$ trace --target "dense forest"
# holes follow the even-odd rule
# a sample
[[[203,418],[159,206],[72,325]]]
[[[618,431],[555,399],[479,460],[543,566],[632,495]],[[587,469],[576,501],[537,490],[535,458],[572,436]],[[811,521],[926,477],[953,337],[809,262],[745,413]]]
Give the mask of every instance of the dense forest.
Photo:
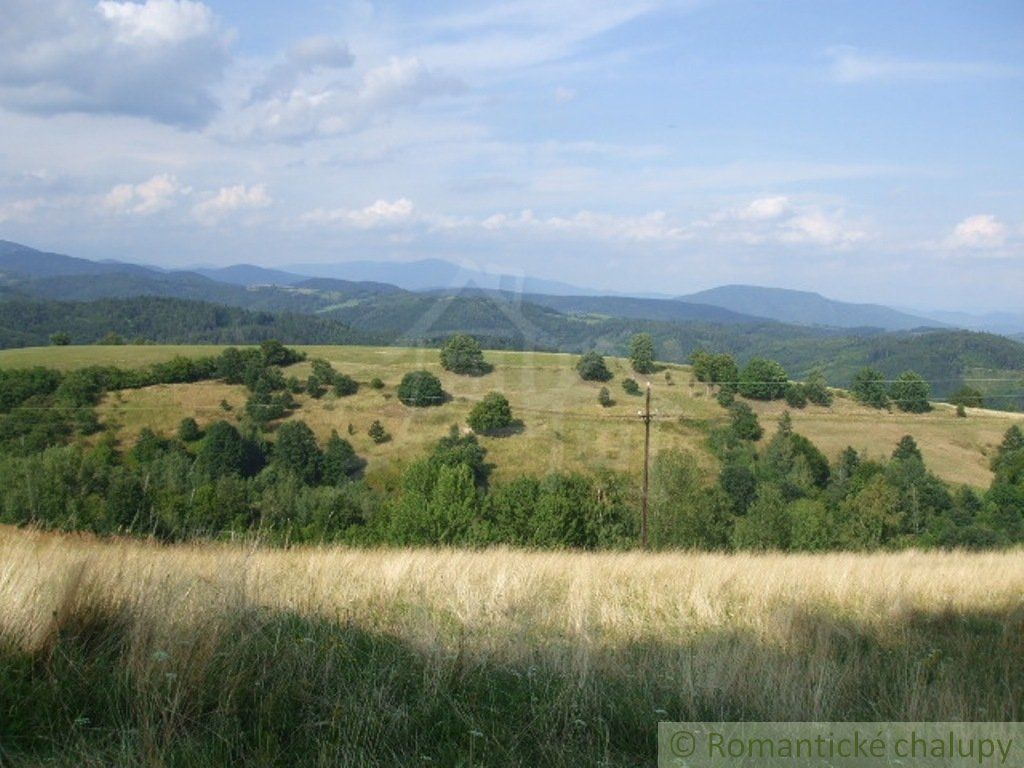
[[[80,344],[109,343],[153,343],[257,344],[266,339],[285,338],[295,344],[338,344],[373,343],[381,340],[372,333],[356,331],[336,320],[314,315],[260,312],[197,301],[146,296],[126,299],[104,299],[88,302],[41,301],[18,298],[0,302],[0,347],[11,347],[48,345],[55,333],[65,343]]]

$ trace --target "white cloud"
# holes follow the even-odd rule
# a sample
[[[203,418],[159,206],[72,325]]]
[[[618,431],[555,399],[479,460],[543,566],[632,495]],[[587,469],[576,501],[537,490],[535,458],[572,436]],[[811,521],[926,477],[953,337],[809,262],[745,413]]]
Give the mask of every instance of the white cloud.
[[[352,66],[354,58],[345,42],[337,38],[324,35],[319,35],[301,39],[287,49],[283,61],[271,66],[267,71],[262,81],[253,88],[250,101],[254,102],[275,97],[287,98],[288,94],[295,90],[302,79],[309,76],[332,75],[338,71]]]
[[[947,240],[948,245],[955,248],[998,248],[1006,242],[1008,232],[1006,226],[993,215],[989,214],[980,214],[967,217],[956,225],[951,235]]]
[[[148,215],[172,206],[177,196],[190,193],[190,189],[181,186],[173,175],[163,174],[154,176],[148,180],[137,184],[122,183],[112,188],[103,198],[103,206],[118,213],[142,215]]]
[[[360,229],[369,229],[381,227],[392,227],[409,223],[415,220],[415,211],[413,203],[406,197],[391,201],[380,199],[362,209],[346,209],[342,208],[327,210],[320,208],[303,215],[302,220],[311,223],[338,223]]]
[[[745,205],[721,210],[695,225],[713,239],[729,242],[734,241],[755,245],[770,243],[843,247],[865,239],[868,235],[863,227],[849,222],[841,210],[823,210],[820,206],[796,202],[785,196],[769,196],[756,199]]]
[[[257,184],[248,187],[242,184],[232,186],[220,188],[217,193],[193,207],[193,215],[203,223],[211,224],[215,223],[227,215],[240,210],[266,208],[273,202],[264,184]]]
[[[13,110],[39,114],[92,113],[130,115],[193,129],[206,123],[218,109],[211,89],[219,82],[227,62],[227,39],[209,6],[192,0],[146,0],[140,3],[108,0],[95,4],[87,0],[60,0],[44,3],[33,0],[4,0],[4,19],[0,29],[0,103]]]
[[[791,211],[790,200],[784,196],[774,196],[756,199],[739,211],[738,215],[739,219],[759,221],[776,219]]]
[[[465,91],[465,86],[461,81],[432,72],[416,57],[402,58],[392,57],[387,64],[369,70],[364,76],[362,86],[359,92],[359,100],[366,108],[375,109],[402,103],[414,103],[433,96],[457,94]]]
[[[919,81],[932,82],[1020,76],[1022,71],[1015,68],[990,62],[913,60],[862,52],[852,46],[839,46],[826,51],[832,60],[830,74],[835,81],[843,83],[860,83],[876,81]]]
[[[516,214],[494,214],[473,225],[490,232],[517,231],[539,235],[569,236],[574,238],[652,243],[685,240],[691,236],[684,227],[672,221],[663,210],[637,215],[618,215],[582,210],[570,216],[538,217],[529,209]],[[458,222],[456,226],[466,226],[465,222]]]
[[[190,0],[147,0],[143,3],[104,0],[96,6],[101,15],[114,26],[116,42],[134,45],[148,45],[168,43],[178,43],[210,34],[215,28],[214,16],[211,10],[201,2]]]
[[[839,213],[828,213],[818,210],[810,210],[794,216],[782,224],[777,236],[780,241],[799,244],[809,244],[823,246],[843,246],[852,244],[865,238],[867,234],[862,230],[846,223]]]
[[[282,141],[294,141],[352,133],[365,128],[380,118],[431,99],[462,94],[467,88],[460,80],[435,72],[415,57],[393,58],[386,63],[365,71],[356,85],[337,82],[321,83],[315,78],[297,76],[290,90],[270,93],[273,89],[262,87],[253,92],[253,100],[239,117],[238,124],[229,130],[238,137]]]
[[[513,0],[469,8],[433,19],[424,28],[418,27],[412,32],[420,38],[431,39],[430,32],[439,34],[419,50],[426,59],[461,71],[489,71],[533,66],[562,60],[580,49],[588,42],[617,28],[662,9],[694,4],[677,0],[563,0],[557,3],[546,0]]]
[[[41,198],[29,198],[0,203],[0,223],[23,221],[30,220],[35,212],[45,205],[45,200]]]

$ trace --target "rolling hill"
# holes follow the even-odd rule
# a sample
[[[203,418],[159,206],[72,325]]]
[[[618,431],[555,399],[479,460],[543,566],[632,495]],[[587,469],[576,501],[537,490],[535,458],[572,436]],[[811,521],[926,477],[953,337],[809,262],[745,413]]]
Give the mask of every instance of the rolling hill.
[[[876,304],[856,304],[832,300],[812,292],[744,285],[727,285],[680,297],[681,301],[709,304],[745,314],[758,316],[792,324],[849,328],[880,328],[886,330],[908,330],[924,327],[944,327],[944,323],[913,315]]]
[[[437,289],[457,291],[466,288],[502,290],[519,293],[583,294],[595,295],[601,292],[561,282],[536,278],[525,275],[463,266],[439,259],[426,259],[407,262],[373,261],[354,261],[334,263],[316,263],[296,264],[289,267],[295,272],[312,276],[344,279],[352,281],[384,282],[414,291]]]
[[[610,384],[616,404],[607,409],[597,405],[598,382],[581,382],[574,368],[574,356],[536,352],[488,351],[495,371],[483,377],[460,376],[441,370],[436,349],[353,346],[304,346],[308,358],[323,358],[364,384],[377,376],[386,384],[382,390],[365,387],[346,398],[297,396],[301,407],[290,418],[305,420],[324,442],[333,430],[348,436],[360,455],[369,458],[368,476],[375,484],[388,485],[453,423],[464,423],[470,408],[489,391],[503,391],[525,428],[513,438],[481,437],[500,480],[522,474],[543,474],[551,468],[585,471],[597,466],[639,472],[643,435],[634,416],[639,399],[623,393],[620,382],[631,373],[627,359],[607,359],[615,378]],[[794,427],[833,458],[848,444],[877,459],[888,455],[901,436],[910,433],[918,441],[929,467],[949,482],[985,487],[991,480],[988,455],[1011,423],[1024,424],[1024,416],[971,409],[967,419],[958,419],[950,407],[922,415],[877,411],[840,397],[828,408],[812,406],[791,413]],[[245,388],[212,381],[126,390],[107,397],[100,409],[103,420],[118,424],[123,438],[132,441],[145,426],[171,435],[184,416],[194,416],[202,425],[223,417],[222,400],[233,406],[233,418],[240,418],[247,395]],[[654,400],[659,413],[651,435],[654,451],[680,447],[695,457],[704,471],[712,472],[717,464],[705,441],[709,427],[727,423],[728,415],[699,383],[691,387],[689,366],[671,365],[671,383],[661,375],[654,378]],[[217,354],[219,346],[71,346],[0,351],[0,367],[48,366],[66,370],[92,364],[140,366],[182,355],[194,357]],[[424,368],[438,374],[453,400],[438,409],[410,409],[398,403],[393,390],[406,371]],[[786,404],[750,402],[770,434]],[[371,421],[380,419],[395,440],[378,446],[365,433]],[[285,370],[303,379],[311,370],[308,361]]]

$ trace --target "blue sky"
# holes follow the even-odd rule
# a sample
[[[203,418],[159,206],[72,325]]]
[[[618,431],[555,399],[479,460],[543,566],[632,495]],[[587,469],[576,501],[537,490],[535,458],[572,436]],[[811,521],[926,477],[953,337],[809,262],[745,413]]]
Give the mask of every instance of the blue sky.
[[[655,0],[476,3],[263,2],[0,0],[0,237],[77,255],[169,265],[437,258],[614,290],[683,293],[733,281],[809,289],[839,298],[929,308],[1018,309],[1024,294],[1024,5],[1019,2],[659,2]]]

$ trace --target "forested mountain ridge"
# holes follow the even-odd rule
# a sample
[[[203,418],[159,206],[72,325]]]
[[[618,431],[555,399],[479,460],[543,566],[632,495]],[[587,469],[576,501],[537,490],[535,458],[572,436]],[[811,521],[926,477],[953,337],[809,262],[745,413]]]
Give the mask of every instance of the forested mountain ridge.
[[[46,345],[52,333],[70,333],[74,343],[95,343],[111,332],[125,339],[191,343],[251,343],[275,336],[289,343],[354,343],[434,345],[454,332],[472,333],[485,347],[575,352],[593,349],[618,356],[625,353],[633,333],[650,333],[659,359],[684,363],[696,349],[730,352],[742,362],[761,355],[777,360],[796,378],[820,367],[834,384],[846,386],[859,369],[870,365],[891,378],[913,369],[932,382],[935,396],[945,397],[972,376],[992,379],[980,389],[999,393],[1000,405],[1024,405],[1017,380],[1024,376],[1024,344],[999,335],[946,329],[923,329],[887,333],[877,328],[842,328],[784,323],[688,301],[623,297],[559,296],[468,288],[458,291],[413,292],[385,283],[310,277],[290,285],[244,286],[212,280],[196,272],[163,272],[138,266],[95,262],[36,251],[0,241],[0,346]]]
[[[103,299],[91,302],[58,302],[16,298],[0,302],[0,347],[39,346],[48,344],[52,334],[67,334],[68,343],[88,344],[114,340],[172,343],[251,344],[274,338],[288,338],[294,343],[330,344],[381,343],[383,339],[373,334],[355,331],[337,320],[304,314],[258,312],[204,302],[149,296],[120,299]]]
[[[726,285],[680,297],[680,301],[708,304],[739,312],[793,324],[851,328],[874,327],[889,330],[910,330],[925,327],[946,327],[946,323],[896,310],[882,305],[852,303],[832,300],[813,292],[745,285]]]

